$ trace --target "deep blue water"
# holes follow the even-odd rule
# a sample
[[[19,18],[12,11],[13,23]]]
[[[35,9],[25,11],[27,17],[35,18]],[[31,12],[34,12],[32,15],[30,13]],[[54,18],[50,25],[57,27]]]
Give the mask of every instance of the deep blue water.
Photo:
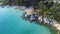
[[[0,6],[0,34],[51,34],[50,30],[48,29],[49,28],[42,25],[35,24],[33,21],[33,23],[29,23],[31,22],[25,20],[21,17],[24,12],[24,11],[17,9],[12,8],[14,7],[6,8],[8,7],[2,8]]]

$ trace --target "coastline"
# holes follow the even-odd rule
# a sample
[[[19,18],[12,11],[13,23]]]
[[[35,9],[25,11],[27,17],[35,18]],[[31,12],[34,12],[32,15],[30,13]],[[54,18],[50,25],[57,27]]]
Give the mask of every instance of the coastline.
[[[57,29],[53,29],[59,34],[60,34],[60,24],[56,21],[54,19],[54,22],[53,20],[54,24],[49,26],[53,27],[51,28],[55,28]],[[27,15],[33,14],[33,9],[30,9],[28,8],[24,10],[26,12],[25,17],[27,20]],[[44,20],[44,24],[48,23],[46,24],[50,25],[49,24],[48,18],[45,17]],[[41,23],[42,19],[42,16],[39,16],[38,21],[39,19],[39,23]],[[32,19],[33,19],[33,18],[32,17]],[[46,22],[46,20],[47,20],[47,21]]]
[[[25,18],[27,15],[33,14],[33,8],[28,9],[30,8],[25,8],[23,9],[18,7],[20,6],[16,6],[13,8],[17,9],[17,8],[22,10],[26,12],[25,16],[26,14]],[[58,29],[57,33],[58,31],[58,34],[60,34],[60,30],[59,30],[60,26],[60,24],[56,23],[55,23],[52,28],[56,28],[57,31]],[[41,19],[41,16],[38,17]],[[41,21],[39,19],[40,22],[38,23],[41,23]],[[46,20],[45,23],[47,22],[48,23]],[[8,5],[8,7],[9,7],[9,6]]]

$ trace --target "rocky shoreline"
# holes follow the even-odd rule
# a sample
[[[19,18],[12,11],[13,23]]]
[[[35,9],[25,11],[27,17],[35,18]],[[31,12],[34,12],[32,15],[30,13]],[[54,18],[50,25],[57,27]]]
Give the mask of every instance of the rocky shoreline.
[[[29,19],[31,21],[29,22],[38,21],[40,24],[42,20],[42,16],[35,16],[37,15],[33,13],[34,9],[34,8],[31,7],[27,8],[24,6],[12,6],[16,9],[17,8],[21,9],[25,11],[25,13],[23,17],[25,19]],[[56,28],[56,30],[58,33],[59,34],[60,34],[60,24],[56,21],[54,19],[52,23],[49,22],[48,18],[44,17],[44,23],[42,24],[47,24],[53,27],[54,28]],[[9,7],[8,5],[7,7]]]
[[[33,10],[35,9],[30,8],[32,9],[26,8],[28,9],[24,9],[24,10],[26,13],[24,16],[25,19],[28,19],[29,17],[30,22],[37,21],[39,21],[40,24],[42,20],[42,16],[36,17],[38,16],[34,15]],[[42,24],[47,24],[53,27],[54,28],[56,28],[56,30],[58,33],[59,34],[60,34],[60,25],[56,20],[52,19],[53,22],[49,22],[49,20],[52,20],[45,17],[44,18],[44,23]]]

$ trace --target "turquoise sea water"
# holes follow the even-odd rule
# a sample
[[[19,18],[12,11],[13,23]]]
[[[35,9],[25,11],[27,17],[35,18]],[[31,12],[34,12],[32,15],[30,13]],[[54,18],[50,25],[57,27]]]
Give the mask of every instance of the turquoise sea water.
[[[29,23],[31,22],[25,20],[21,17],[24,12],[24,11],[17,9],[12,8],[14,7],[6,8],[8,7],[2,8],[0,6],[0,34],[51,34],[50,30],[48,29],[49,28],[42,25],[35,24],[33,21],[33,23]]]

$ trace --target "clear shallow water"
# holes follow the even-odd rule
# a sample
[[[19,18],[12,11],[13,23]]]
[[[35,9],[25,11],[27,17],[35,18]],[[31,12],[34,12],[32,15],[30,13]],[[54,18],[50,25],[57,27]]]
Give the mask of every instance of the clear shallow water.
[[[0,7],[0,34],[51,34],[50,30],[46,27],[42,25],[35,24],[33,21],[33,23],[29,23],[31,22],[25,20],[21,17],[24,12],[22,10],[11,8],[5,8],[7,7],[3,8]]]

